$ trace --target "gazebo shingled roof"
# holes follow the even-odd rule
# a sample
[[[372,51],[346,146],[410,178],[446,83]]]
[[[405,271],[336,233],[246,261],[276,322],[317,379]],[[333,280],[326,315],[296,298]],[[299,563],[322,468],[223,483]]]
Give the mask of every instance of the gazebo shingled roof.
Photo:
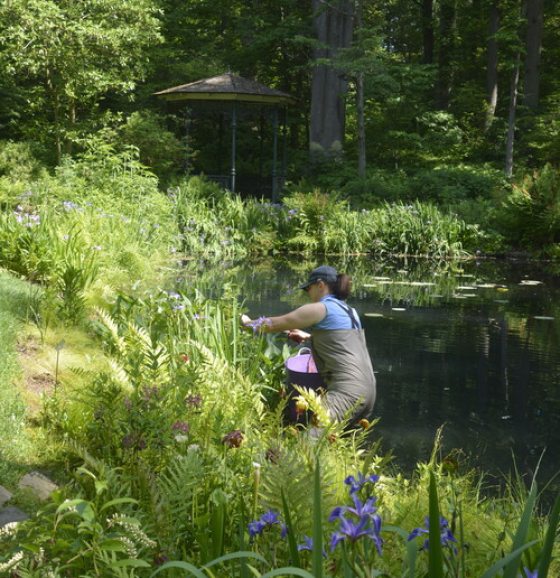
[[[236,136],[238,112],[238,103],[270,106],[273,114],[273,148],[272,171],[272,198],[275,202],[277,193],[283,186],[284,182],[285,166],[280,176],[277,175],[277,160],[279,109],[284,109],[283,134],[284,152],[286,140],[286,129],[285,112],[287,105],[294,104],[294,99],[287,93],[271,88],[252,80],[246,79],[228,72],[224,74],[169,88],[155,93],[155,95],[167,101],[191,103],[202,102],[228,103],[231,111],[232,142],[231,147],[231,168],[229,176],[221,175],[212,175],[208,177],[226,185],[231,191],[236,192]],[[186,123],[188,140],[188,120]]]
[[[268,87],[255,81],[243,78],[230,73],[220,75],[159,91],[155,95],[170,101],[231,101],[277,105],[285,105],[293,103],[293,99],[289,94]]]

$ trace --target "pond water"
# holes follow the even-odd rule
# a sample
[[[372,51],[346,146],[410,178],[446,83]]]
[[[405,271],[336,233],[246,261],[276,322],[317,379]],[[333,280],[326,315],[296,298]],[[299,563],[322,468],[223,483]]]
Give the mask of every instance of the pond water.
[[[383,449],[394,453],[396,462],[406,470],[420,460],[429,459],[437,429],[444,424],[443,437],[444,453],[458,448],[461,462],[496,475],[511,471],[514,460],[520,472],[532,474],[544,450],[539,478],[545,481],[560,469],[560,274],[552,265],[511,261],[472,261],[434,264],[427,262],[381,262],[366,258],[353,258],[341,263],[331,259],[330,263],[354,276],[354,295],[349,301],[361,315],[378,382],[378,396],[373,416],[381,418],[374,435],[381,436]],[[265,263],[220,264],[219,268],[201,264],[189,273],[207,293],[241,295],[250,316],[281,314],[305,302],[305,294],[297,289],[312,268],[322,263],[295,260]]]

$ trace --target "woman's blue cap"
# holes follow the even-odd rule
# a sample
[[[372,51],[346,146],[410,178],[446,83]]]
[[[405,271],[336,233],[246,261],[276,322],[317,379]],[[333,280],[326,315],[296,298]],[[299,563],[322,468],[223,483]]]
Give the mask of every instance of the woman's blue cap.
[[[321,280],[328,284],[336,282],[338,274],[336,269],[330,266],[323,265],[323,266],[318,267],[311,272],[308,279],[306,283],[301,286],[300,285],[300,289],[305,290],[311,285]]]

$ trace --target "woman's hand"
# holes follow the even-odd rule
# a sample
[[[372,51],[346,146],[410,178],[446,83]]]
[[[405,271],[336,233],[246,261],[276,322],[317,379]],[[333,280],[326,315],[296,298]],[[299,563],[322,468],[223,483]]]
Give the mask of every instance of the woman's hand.
[[[241,323],[244,325],[246,325],[252,321],[252,320],[248,315],[244,314],[242,314],[241,317]]]
[[[306,332],[299,329],[294,329],[289,331],[288,332],[288,338],[298,343],[300,343],[304,341],[309,339],[311,336],[310,334]]]

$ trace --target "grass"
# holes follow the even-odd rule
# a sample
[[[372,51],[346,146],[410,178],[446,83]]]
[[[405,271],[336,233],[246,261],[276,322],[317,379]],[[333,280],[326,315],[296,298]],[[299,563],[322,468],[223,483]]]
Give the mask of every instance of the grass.
[[[83,378],[74,372],[74,368],[85,367],[103,367],[103,354],[90,336],[80,328],[54,327],[48,330],[42,343],[37,328],[27,322],[30,285],[1,270],[0,272],[0,384],[0,485],[6,486],[13,494],[21,476],[33,469],[51,472],[56,466],[58,449],[52,440],[47,441],[41,421],[45,402],[54,395],[55,382],[70,384],[72,387],[60,388],[59,395],[70,395],[84,386]],[[29,501],[27,495],[17,492],[14,500],[22,507]]]
[[[20,319],[25,310],[28,292],[26,284],[0,271],[0,342],[2,346],[0,350],[0,403],[0,484],[11,488],[24,469],[32,446],[27,433],[25,405],[15,383],[19,375],[16,345],[17,335],[22,326]]]

